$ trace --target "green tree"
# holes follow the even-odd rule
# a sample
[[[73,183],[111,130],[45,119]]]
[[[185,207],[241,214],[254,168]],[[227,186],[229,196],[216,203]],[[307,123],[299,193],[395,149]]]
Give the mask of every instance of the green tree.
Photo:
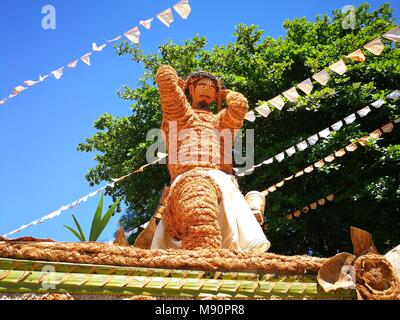
[[[368,4],[362,4],[356,10],[356,25],[354,29],[345,29],[341,26],[345,15],[338,10],[333,12],[333,17],[319,16],[313,22],[303,18],[283,22],[287,33],[285,38],[263,37],[263,31],[256,26],[238,25],[234,34],[237,41],[205,50],[206,38],[197,36],[180,45],[170,42],[160,46],[159,54],[145,54],[140,48],[124,42],[116,48],[118,55],[131,55],[133,62],[142,63],[145,71],[136,88],[123,87],[118,94],[122,99],[133,101],[130,115],[118,118],[108,114],[101,115],[95,123],[97,133],[78,146],[79,151],[96,152],[97,166],[89,170],[86,179],[93,185],[131,172],[145,162],[146,148],[154,141],[146,141],[146,133],[153,128],[159,128],[161,123],[160,101],[155,81],[156,70],[160,64],[171,64],[181,77],[200,69],[210,71],[222,78],[227,87],[245,94],[249,101],[251,110],[262,101],[269,100],[394,27],[391,5],[387,4],[370,13]],[[364,229],[372,233],[378,249],[383,252],[400,243],[399,129],[395,128],[393,132],[378,140],[371,141],[367,147],[339,159],[321,170],[293,180],[268,196],[266,212],[268,226],[266,233],[272,244],[271,251],[283,254],[299,254],[310,253],[314,255],[329,256],[341,251],[352,251],[349,230],[351,225]],[[378,57],[366,52],[367,61],[362,64],[345,59],[349,71],[343,76],[333,75],[327,86],[316,85],[311,95],[303,95],[296,104],[288,103],[283,111],[274,110],[268,118],[257,119],[255,123],[245,122],[245,128],[255,128],[255,161],[258,163],[284,150],[368,104],[399,88],[400,80],[399,45],[384,40],[387,45],[382,55]],[[243,192],[264,189],[346,145],[353,139],[361,137],[400,115],[397,101],[383,105],[366,117],[334,133],[330,139],[324,140],[280,163],[262,167],[253,174],[239,180]],[[120,222],[126,229],[146,222],[155,209],[163,186],[169,180],[166,166],[158,165],[130,178],[110,191],[113,197],[124,196],[128,209]],[[287,214],[331,193],[337,194],[335,201],[290,221],[286,218]]]

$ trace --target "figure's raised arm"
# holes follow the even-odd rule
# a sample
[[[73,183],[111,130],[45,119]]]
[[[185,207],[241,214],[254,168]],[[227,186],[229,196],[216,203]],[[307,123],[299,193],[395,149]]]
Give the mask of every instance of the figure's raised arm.
[[[167,120],[171,120],[181,122],[187,121],[189,119],[193,112],[190,106],[187,101],[185,94],[181,87],[182,83],[179,83],[182,81],[178,76],[175,70],[171,66],[167,65],[161,65],[157,71],[156,80],[159,90],[161,100],[161,104],[163,115]]]
[[[246,114],[248,110],[248,102],[246,98],[243,94],[229,90],[225,90],[221,93],[226,96],[226,101],[227,107],[221,111],[221,119],[220,124],[221,128],[239,129],[243,126],[243,122]]]

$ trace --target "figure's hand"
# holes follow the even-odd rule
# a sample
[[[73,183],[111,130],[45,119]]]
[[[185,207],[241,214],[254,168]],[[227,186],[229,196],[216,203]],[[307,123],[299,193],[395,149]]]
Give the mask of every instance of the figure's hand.
[[[221,90],[219,94],[222,100],[226,99],[226,97],[231,91],[232,90],[224,89],[226,90]]]
[[[180,78],[178,78],[178,84],[179,86],[182,90],[183,92],[185,89],[186,81]]]

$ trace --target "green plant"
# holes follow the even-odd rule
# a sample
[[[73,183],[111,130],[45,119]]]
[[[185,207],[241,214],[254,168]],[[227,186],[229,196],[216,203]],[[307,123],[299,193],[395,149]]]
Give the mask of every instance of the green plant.
[[[103,209],[103,204],[104,194],[102,193],[101,197],[94,215],[92,223],[89,237],[89,241],[97,241],[103,231],[107,225],[110,219],[113,215],[118,205],[122,198],[122,196],[118,198],[108,210],[104,216],[102,215]],[[78,220],[74,215],[72,215],[78,231],[69,226],[65,225],[63,226],[74,234],[80,241],[85,242],[86,238],[84,233]]]

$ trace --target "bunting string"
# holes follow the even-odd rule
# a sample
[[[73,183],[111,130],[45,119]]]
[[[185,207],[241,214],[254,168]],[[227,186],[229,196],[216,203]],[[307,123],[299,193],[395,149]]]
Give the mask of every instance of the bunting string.
[[[294,155],[295,153],[303,151],[309,147],[314,145],[321,139],[326,139],[330,136],[333,131],[339,131],[343,127],[352,123],[356,121],[357,117],[362,118],[368,115],[372,111],[371,107],[378,109],[388,101],[380,99],[366,106],[342,119],[338,121],[326,128],[319,132],[296,144],[266,160],[242,172],[237,168],[234,169],[238,177],[242,177],[246,175],[252,174],[256,168],[274,163],[276,161],[280,163],[286,158]],[[386,96],[386,98],[392,100],[396,100],[400,98],[400,90],[395,90]]]
[[[330,202],[333,202],[335,199],[335,195],[332,193],[316,201],[311,203],[300,210],[300,209],[293,212],[287,215],[287,219],[291,221],[294,217],[297,218],[301,216],[301,213],[307,213],[311,210],[316,210],[319,206],[323,206]]]
[[[1,106],[18,95],[22,92],[42,82],[50,77],[52,75],[58,81],[63,75],[65,66],[63,66],[43,76],[39,75],[39,80],[28,80],[24,81],[25,86],[20,85],[14,88],[12,93],[7,97],[1,100],[0,101]],[[75,59],[66,65],[70,69],[75,69],[80,61],[91,67],[91,56],[93,52],[102,52],[108,45],[108,44],[119,40],[123,37],[119,35],[110,40],[106,40],[107,43],[100,45],[94,42],[92,44],[92,51],[85,54],[78,59]],[[187,19],[191,12],[191,8],[188,0],[181,0],[173,6],[174,10],[184,19]],[[172,10],[169,8],[156,15],[159,21],[168,27],[173,23],[174,19]],[[138,44],[140,39],[140,31],[137,26],[123,33],[125,37],[133,43]],[[154,20],[154,17],[153,17],[144,21],[140,20],[139,24],[148,30],[151,28],[151,24]]]
[[[45,221],[50,220],[62,214],[62,212],[66,211],[70,209],[74,209],[82,203],[87,201],[90,198],[94,197],[102,191],[108,188],[114,188],[115,184],[123,181],[127,178],[134,174],[142,172],[147,167],[155,164],[167,157],[167,154],[162,153],[158,152],[156,160],[148,164],[142,166],[134,172],[124,176],[117,178],[112,178],[112,182],[103,187],[98,189],[95,191],[88,194],[69,204],[65,205],[61,207],[57,210],[50,213],[44,216],[39,219],[35,220],[28,224],[22,226],[15,230],[8,233],[2,236],[5,238],[10,235],[21,232],[23,230],[29,227],[44,223]]]
[[[285,184],[294,179],[310,173],[314,171],[323,168],[327,163],[331,163],[337,159],[342,157],[357,150],[359,145],[364,147],[368,145],[370,138],[375,139],[381,138],[383,134],[392,132],[396,123],[400,121],[399,119],[390,122],[382,126],[378,129],[372,132],[368,135],[360,138],[341,149],[335,151],[329,155],[323,158],[290,176],[285,178],[281,181],[267,188],[263,191],[261,193],[265,196],[276,191],[280,188]]]
[[[287,102],[291,102],[296,103],[300,96],[297,90],[298,89],[307,95],[311,94],[314,88],[314,85],[311,78],[324,87],[328,83],[331,78],[328,70],[340,75],[344,75],[347,71],[347,67],[343,59],[341,59],[327,67],[327,69],[323,69],[305,80],[273,98],[267,101],[263,102],[257,107],[247,113],[245,119],[248,121],[253,122],[257,119],[254,110],[262,117],[268,117],[272,111],[271,106],[281,111]],[[381,55],[385,47],[381,39],[382,37],[397,43],[400,37],[400,27],[396,27],[368,43],[363,46],[364,49],[377,56]],[[357,62],[363,62],[367,60],[361,48],[356,50],[345,57]]]

